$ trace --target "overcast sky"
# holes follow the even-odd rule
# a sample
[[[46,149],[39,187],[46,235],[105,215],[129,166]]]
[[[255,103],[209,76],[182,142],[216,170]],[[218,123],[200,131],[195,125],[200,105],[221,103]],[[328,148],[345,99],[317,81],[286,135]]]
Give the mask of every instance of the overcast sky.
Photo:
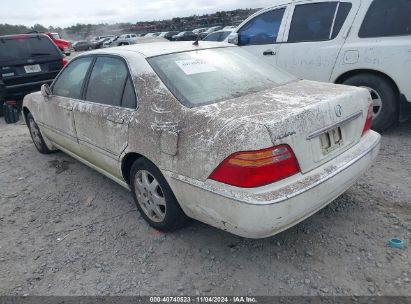
[[[187,16],[195,14],[199,15],[224,10],[229,10],[239,8],[249,8],[266,7],[272,5],[275,0],[150,0],[143,1],[141,0],[0,0],[0,23],[19,24],[31,26],[37,23],[47,26],[60,26],[64,27],[78,23],[105,23],[128,22],[146,21],[167,19],[172,17]]]

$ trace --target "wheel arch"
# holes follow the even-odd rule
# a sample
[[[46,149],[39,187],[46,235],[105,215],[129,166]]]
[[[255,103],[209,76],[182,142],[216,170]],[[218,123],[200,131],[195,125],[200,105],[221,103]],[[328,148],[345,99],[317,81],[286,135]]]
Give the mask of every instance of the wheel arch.
[[[143,158],[153,163],[150,159],[143,155],[139,153],[133,152],[129,152],[131,153],[128,153],[122,158],[121,163],[121,170],[123,178],[127,183],[128,184],[130,184],[130,175],[132,166],[135,161],[139,159]]]
[[[27,116],[30,112],[31,113],[29,109],[25,106],[23,106],[22,110],[24,117],[25,122],[27,123]]]
[[[396,92],[398,98],[397,102],[399,103],[399,99],[400,93],[399,89],[395,81],[389,76],[385,73],[377,70],[369,69],[357,69],[355,70],[351,70],[344,73],[339,76],[335,79],[334,83],[338,84],[342,84],[348,79],[354,76],[361,74],[370,74],[384,78],[384,79],[390,83]]]

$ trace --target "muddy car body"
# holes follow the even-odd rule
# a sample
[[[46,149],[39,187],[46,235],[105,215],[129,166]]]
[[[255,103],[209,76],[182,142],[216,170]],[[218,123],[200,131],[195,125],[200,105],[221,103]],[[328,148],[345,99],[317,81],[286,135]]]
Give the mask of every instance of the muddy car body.
[[[132,191],[142,215],[153,227],[164,230],[178,227],[187,216],[244,237],[259,238],[270,236],[290,227],[324,207],[350,187],[370,165],[378,152],[380,136],[369,129],[371,118],[370,110],[371,98],[365,89],[300,80],[282,71],[268,72],[260,60],[240,48],[218,43],[200,43],[200,47],[183,42],[175,43],[144,44],[96,51],[76,57],[58,77],[51,87],[44,86],[40,92],[27,96],[24,101],[24,115],[37,148],[43,153],[59,149],[71,155]],[[99,61],[109,61],[114,59],[123,63],[127,71],[126,86],[133,89],[127,94],[123,93],[123,103],[111,105],[90,101],[88,94],[95,91],[93,73]],[[79,95],[75,98],[58,96],[60,79],[82,62],[90,61]],[[268,81],[268,87],[247,88],[255,85],[254,78],[258,83]],[[134,95],[137,104],[127,101],[124,107],[124,97]],[[249,77],[244,75],[243,64],[247,64]],[[153,202],[161,203],[163,207],[155,209]],[[110,90],[118,80],[113,78]],[[111,92],[101,94],[103,100]],[[158,213],[164,210],[163,220]]]

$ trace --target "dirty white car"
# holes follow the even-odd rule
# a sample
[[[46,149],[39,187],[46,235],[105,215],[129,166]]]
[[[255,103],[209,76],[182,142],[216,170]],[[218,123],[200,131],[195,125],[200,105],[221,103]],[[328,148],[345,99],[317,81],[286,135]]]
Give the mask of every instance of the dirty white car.
[[[366,89],[299,80],[285,72],[273,68],[241,48],[226,44],[201,42],[197,47],[188,41],[174,44],[165,43],[136,45],[95,51],[75,57],[50,86],[44,85],[41,92],[28,95],[24,100],[23,112],[35,145],[40,152],[47,153],[59,149],[97,170],[132,191],[139,210],[147,222],[155,228],[165,231],[181,227],[190,217],[244,237],[259,238],[273,235],[296,224],[325,206],[349,188],[371,164],[378,152],[380,135],[369,130],[372,119],[371,97]]]
[[[411,69],[411,0],[346,0],[342,1],[316,0],[277,0],[272,7],[261,10],[243,22],[227,40],[239,45],[267,62],[278,66],[301,78],[319,81],[338,83],[369,88],[373,101],[374,120],[373,128],[377,130],[385,130],[398,120],[403,121],[411,117],[411,85],[409,73]]]

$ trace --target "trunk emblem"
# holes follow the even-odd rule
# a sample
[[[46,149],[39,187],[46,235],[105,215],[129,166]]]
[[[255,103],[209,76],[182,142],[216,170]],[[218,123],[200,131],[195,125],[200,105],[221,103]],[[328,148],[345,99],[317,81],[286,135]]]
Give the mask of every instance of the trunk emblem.
[[[28,59],[27,62],[30,63],[34,63],[36,61],[32,59]]]
[[[341,117],[342,115],[342,106],[340,105],[336,105],[335,108],[335,113],[337,117]]]

